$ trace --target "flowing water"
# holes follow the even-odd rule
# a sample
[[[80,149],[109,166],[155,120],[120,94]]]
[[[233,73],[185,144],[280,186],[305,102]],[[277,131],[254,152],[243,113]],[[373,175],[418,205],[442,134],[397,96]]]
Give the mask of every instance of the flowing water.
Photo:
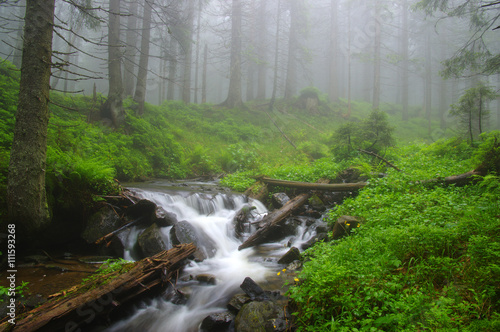
[[[187,302],[179,304],[176,296],[171,296],[174,291],[170,290],[170,294],[161,294],[147,302],[138,304],[135,313],[130,317],[115,324],[106,331],[110,332],[125,331],[133,332],[138,331],[145,332],[149,331],[182,332],[198,331],[201,321],[210,314],[225,311],[227,302],[234,294],[241,293],[240,285],[247,276],[265,288],[273,288],[272,283],[281,267],[276,260],[288,251],[287,244],[299,246],[314,235],[314,231],[307,231],[305,225],[298,227],[297,235],[284,239],[280,242],[238,251],[238,246],[243,242],[234,235],[233,218],[243,206],[253,206],[251,221],[257,223],[267,212],[265,206],[260,202],[239,194],[191,192],[158,185],[146,189],[130,188],[136,195],[154,202],[163,209],[176,215],[178,221],[186,220],[199,231],[207,235],[211,242],[215,244],[216,252],[211,257],[200,262],[191,261],[184,269],[182,276],[176,284],[176,289],[187,296]],[[134,228],[120,236],[125,246],[124,258],[129,259],[134,257],[133,247],[141,230]],[[191,278],[201,274],[209,274],[216,277],[216,285],[201,283]],[[168,235],[171,227],[164,227],[162,231],[164,242],[169,243]]]

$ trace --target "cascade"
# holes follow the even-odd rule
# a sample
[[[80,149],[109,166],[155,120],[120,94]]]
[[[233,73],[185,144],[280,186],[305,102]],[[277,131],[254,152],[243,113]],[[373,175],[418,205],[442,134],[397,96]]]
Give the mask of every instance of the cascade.
[[[247,276],[260,284],[264,284],[281,269],[276,260],[288,250],[287,245],[299,245],[314,236],[314,231],[304,225],[297,227],[297,235],[286,238],[277,243],[266,244],[264,250],[252,248],[238,251],[238,246],[243,242],[235,236],[232,221],[238,211],[245,206],[253,206],[250,223],[258,222],[268,211],[262,203],[240,194],[191,192],[182,192],[177,190],[129,188],[137,196],[152,201],[165,211],[176,215],[178,221],[187,221],[198,231],[206,235],[215,247],[215,253],[203,261],[192,261],[188,263],[175,286],[175,290],[171,289],[153,299],[138,304],[134,314],[108,328],[107,332],[138,331],[193,332],[198,330],[203,319],[210,314],[225,311],[225,307],[230,298],[237,293],[241,293],[240,285]],[[141,230],[135,227],[120,236],[125,248],[124,259],[133,259],[133,247]],[[205,274],[215,277],[215,284],[197,281],[196,276]],[[169,242],[170,225],[161,229],[165,242]],[[180,300],[177,292],[187,295]]]

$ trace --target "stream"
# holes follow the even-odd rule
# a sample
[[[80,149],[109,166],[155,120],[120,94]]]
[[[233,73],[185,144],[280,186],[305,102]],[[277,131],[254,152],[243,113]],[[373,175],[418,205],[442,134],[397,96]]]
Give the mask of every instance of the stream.
[[[283,279],[276,274],[285,267],[277,263],[278,259],[288,251],[291,246],[298,247],[315,235],[314,226],[307,226],[305,221],[297,227],[296,234],[285,237],[280,241],[238,251],[238,247],[243,241],[235,236],[233,220],[237,212],[245,206],[255,207],[251,212],[250,224],[262,219],[268,212],[265,206],[259,201],[251,199],[241,194],[219,192],[215,183],[204,183],[196,182],[177,184],[158,181],[149,183],[133,184],[128,189],[137,196],[152,201],[165,211],[175,214],[178,221],[188,221],[194,228],[198,234],[202,234],[206,238],[207,248],[200,248],[210,257],[201,261],[190,261],[185,267],[173,290],[171,288],[154,298],[137,304],[134,314],[108,328],[107,332],[127,331],[131,332],[140,331],[190,332],[199,331],[202,320],[210,314],[226,311],[226,306],[231,297],[242,291],[239,287],[246,277],[250,277],[266,290],[279,290],[283,293]],[[134,246],[142,229],[134,227],[119,235],[125,247],[123,258],[134,261]],[[161,228],[162,239],[168,248],[172,247],[170,240],[171,226]],[[215,284],[197,281],[198,275],[209,275],[215,278]],[[249,229],[242,237],[247,237],[255,229]],[[178,297],[179,292],[186,295],[183,300]]]

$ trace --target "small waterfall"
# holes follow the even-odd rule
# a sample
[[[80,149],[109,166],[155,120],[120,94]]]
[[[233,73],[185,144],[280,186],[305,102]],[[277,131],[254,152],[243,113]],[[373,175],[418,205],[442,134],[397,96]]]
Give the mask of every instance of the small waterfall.
[[[285,239],[270,250],[266,251],[267,259],[263,258],[252,248],[238,251],[238,246],[243,242],[235,237],[232,222],[237,212],[245,206],[253,206],[251,221],[257,223],[268,211],[261,202],[250,199],[243,195],[219,193],[213,194],[182,192],[167,192],[155,190],[131,189],[137,196],[152,201],[167,212],[176,214],[178,221],[186,220],[196,229],[206,234],[215,245],[216,251],[214,255],[200,262],[191,261],[184,269],[183,275],[176,284],[176,289],[187,296],[187,301],[172,301],[172,294],[159,294],[155,299],[139,304],[134,314],[126,319],[115,324],[105,331],[111,332],[126,331],[130,332],[141,331],[185,332],[198,331],[201,321],[210,314],[227,310],[225,306],[233,295],[240,292],[239,286],[247,276],[259,283],[264,283],[269,276],[276,276],[276,272],[279,268],[274,257],[270,260],[269,256],[277,256],[287,251],[286,244],[291,239]],[[125,246],[124,258],[130,259],[132,249],[141,230],[134,227],[120,237]],[[216,277],[215,285],[209,285],[195,280],[196,275],[207,274]],[[167,238],[171,227],[162,228],[162,232]],[[296,242],[306,241],[301,233],[295,238]],[[306,228],[299,228],[302,233]]]

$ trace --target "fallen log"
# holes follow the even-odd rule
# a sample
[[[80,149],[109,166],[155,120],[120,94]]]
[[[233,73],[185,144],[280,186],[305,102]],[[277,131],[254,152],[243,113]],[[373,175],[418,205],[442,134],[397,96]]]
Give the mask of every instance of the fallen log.
[[[147,258],[135,263],[127,272],[123,273],[119,271],[103,276],[98,280],[92,280],[85,284],[76,287],[74,291],[64,297],[57,297],[30,311],[17,317],[15,326],[6,321],[0,325],[0,331],[73,331],[80,330],[81,326],[92,323],[98,316],[103,316],[110,313],[115,308],[139,296],[160,286],[166,285],[181,266],[184,259],[193,254],[196,248],[193,244],[182,244],[167,251],[163,251],[153,257]]]
[[[266,177],[262,177],[258,179],[263,182],[271,185],[280,186],[299,189],[310,190],[322,190],[335,192],[348,191],[355,191],[364,187],[368,184],[364,182],[354,183],[343,183],[339,184],[319,183],[313,183],[294,181],[283,180],[273,179]]]
[[[309,199],[310,195],[305,193],[296,197],[288,202],[281,208],[269,214],[261,221],[262,227],[260,228],[253,234],[242,244],[239,246],[238,250],[240,250],[260,244],[266,242],[266,237],[273,229],[276,226],[287,217],[295,210],[303,205]]]

